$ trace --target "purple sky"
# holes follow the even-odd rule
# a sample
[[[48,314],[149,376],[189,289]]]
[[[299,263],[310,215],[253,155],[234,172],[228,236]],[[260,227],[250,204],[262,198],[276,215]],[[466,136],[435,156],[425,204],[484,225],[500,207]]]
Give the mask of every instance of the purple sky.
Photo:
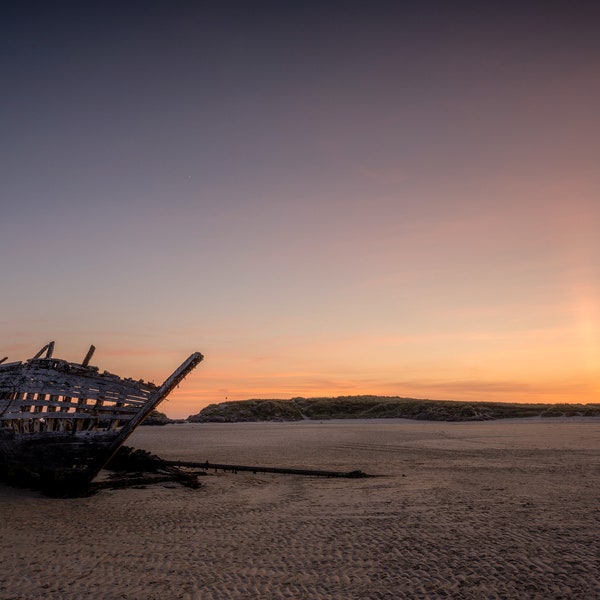
[[[164,408],[170,414],[184,417],[209,403],[229,399],[375,393],[449,399],[572,402],[600,402],[600,35],[598,2],[12,2],[0,6],[1,123],[0,254],[2,260],[1,353],[15,360],[30,357],[49,340],[57,340],[56,356],[79,361],[93,342],[98,366],[125,375],[160,380],[193,350],[203,351],[207,358]]]

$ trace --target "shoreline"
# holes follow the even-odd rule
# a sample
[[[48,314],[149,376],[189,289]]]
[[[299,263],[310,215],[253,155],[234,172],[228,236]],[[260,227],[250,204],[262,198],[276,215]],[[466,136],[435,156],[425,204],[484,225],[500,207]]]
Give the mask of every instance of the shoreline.
[[[489,419],[451,420],[416,419],[397,417],[380,417],[366,418],[362,417],[334,418],[307,418],[295,420],[285,420],[269,419],[250,421],[192,421],[172,419],[172,421],[156,427],[191,425],[208,425],[261,424],[290,425],[308,423],[332,423],[336,424],[353,423],[405,423],[409,424],[446,423],[464,424],[469,423],[498,423],[535,422],[548,423],[555,422],[559,423],[580,422],[600,423],[600,416],[575,416],[530,416]]]

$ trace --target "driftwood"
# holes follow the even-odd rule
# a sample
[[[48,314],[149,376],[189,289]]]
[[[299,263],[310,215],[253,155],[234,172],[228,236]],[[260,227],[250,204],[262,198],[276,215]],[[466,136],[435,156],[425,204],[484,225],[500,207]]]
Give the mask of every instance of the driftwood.
[[[165,465],[180,467],[199,469],[203,472],[210,470],[219,470],[236,473],[242,471],[257,473],[267,473],[296,475],[333,478],[365,478],[371,476],[359,470],[355,470],[347,472],[309,469],[270,467],[223,464],[204,462],[178,461],[164,461]]]
[[[338,478],[365,478],[371,476],[359,470],[346,472],[323,470],[238,465],[203,462],[167,460],[146,451],[123,446],[119,450],[106,466],[107,470],[112,471],[115,475],[106,481],[92,483],[91,491],[129,487],[137,487],[170,482],[176,482],[187,487],[199,488],[197,477],[206,475],[209,470],[218,470],[234,473],[242,471],[257,473],[266,473]]]
[[[147,451],[123,446],[106,466],[106,469],[116,472],[124,472],[141,471],[150,473],[182,468],[199,470],[200,474],[204,474],[209,470],[220,470],[234,473],[241,471],[256,473],[267,473],[325,477],[356,478],[372,477],[359,470],[345,472],[324,470],[274,467],[251,466],[203,462],[175,460],[167,460]]]

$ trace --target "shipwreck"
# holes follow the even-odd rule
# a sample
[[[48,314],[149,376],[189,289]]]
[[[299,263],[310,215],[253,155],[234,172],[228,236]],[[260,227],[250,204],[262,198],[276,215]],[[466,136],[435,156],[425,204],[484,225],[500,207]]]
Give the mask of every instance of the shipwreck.
[[[39,489],[49,495],[66,497],[85,494],[93,479],[117,452],[135,429],[202,360],[204,356],[197,352],[191,355],[159,386],[152,383],[116,376],[89,364],[95,349],[92,345],[81,364],[53,358],[54,342],[50,342],[31,359],[17,362],[6,362],[8,358],[0,359],[0,477],[10,483]]]

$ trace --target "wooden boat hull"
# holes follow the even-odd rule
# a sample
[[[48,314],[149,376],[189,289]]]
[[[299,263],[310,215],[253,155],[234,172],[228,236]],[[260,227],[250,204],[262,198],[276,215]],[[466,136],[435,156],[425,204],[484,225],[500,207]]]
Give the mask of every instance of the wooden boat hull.
[[[9,483],[40,490],[48,495],[64,497],[84,495],[91,481],[110,458],[111,448],[118,434],[82,434],[36,433],[28,435],[20,435],[0,430],[0,477]]]
[[[25,362],[0,364],[0,477],[14,484],[36,488],[49,495],[65,497],[84,494],[92,480],[123,444],[135,429],[204,357],[199,353],[194,353],[175,370],[160,387],[140,380],[124,379],[88,365],[93,346],[82,363],[69,363],[51,356],[54,345],[52,341],[32,359]],[[39,358],[45,350],[46,358]]]

